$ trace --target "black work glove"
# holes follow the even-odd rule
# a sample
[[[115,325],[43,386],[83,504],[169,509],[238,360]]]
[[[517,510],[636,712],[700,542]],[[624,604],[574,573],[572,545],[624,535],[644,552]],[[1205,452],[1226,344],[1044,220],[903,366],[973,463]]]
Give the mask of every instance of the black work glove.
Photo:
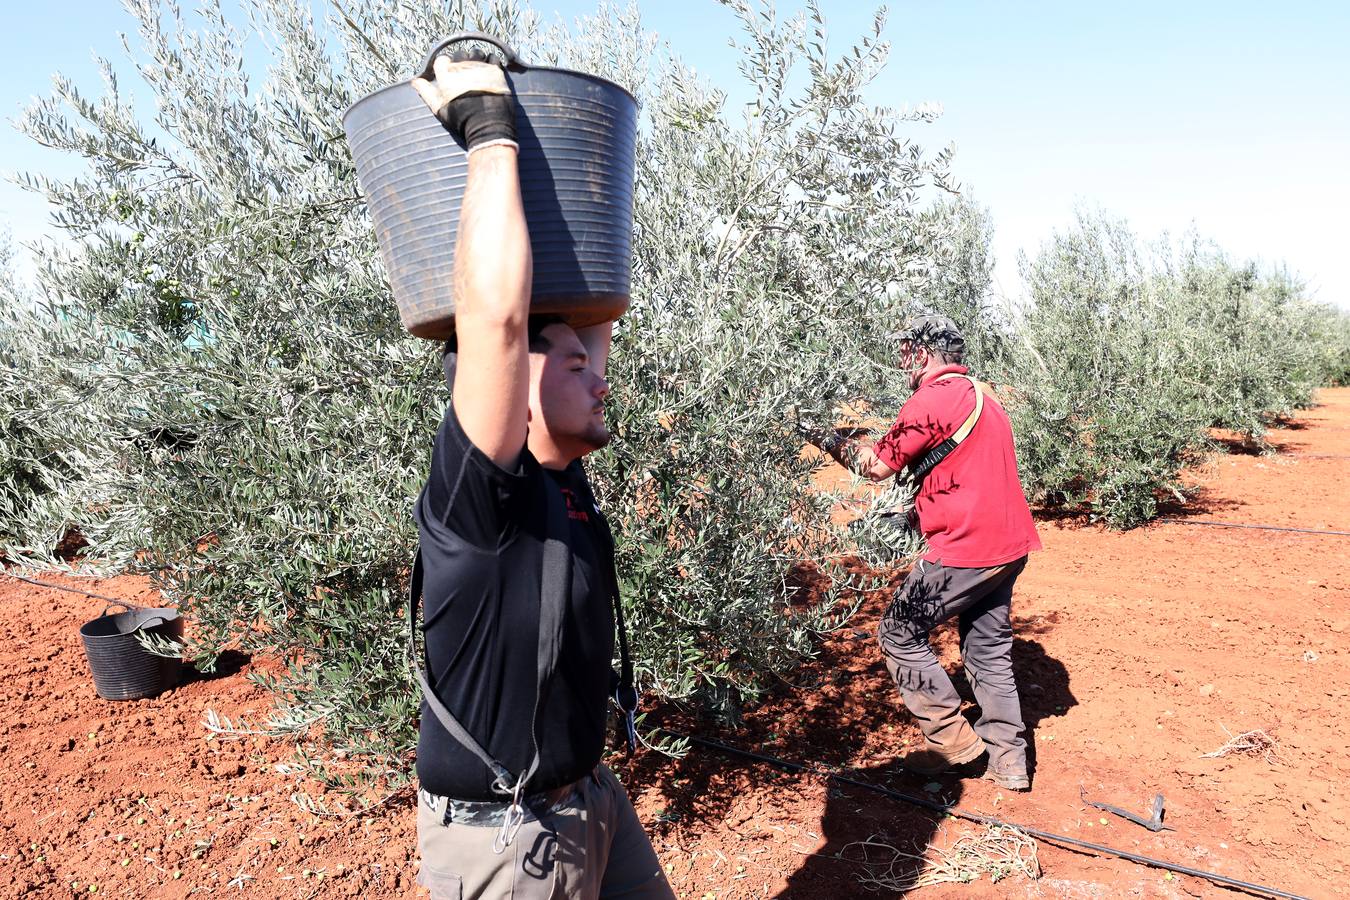
[[[413,79],[411,84],[438,119],[469,151],[490,144],[509,144],[515,146],[517,137],[513,96],[502,67],[479,50],[466,50],[447,56],[438,57],[433,64],[434,80],[429,81],[419,76]]]
[[[791,410],[794,429],[799,438],[818,448],[827,440],[830,432],[817,426],[812,422],[802,419],[798,406],[792,405]]]

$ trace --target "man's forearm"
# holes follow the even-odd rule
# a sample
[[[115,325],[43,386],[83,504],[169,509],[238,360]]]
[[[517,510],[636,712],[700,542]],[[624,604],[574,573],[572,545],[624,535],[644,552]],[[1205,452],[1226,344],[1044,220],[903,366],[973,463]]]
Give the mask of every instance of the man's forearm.
[[[466,437],[496,464],[509,470],[515,466],[528,435],[529,365],[527,335],[532,266],[528,234],[520,195],[516,150],[506,145],[479,148],[469,155],[469,167],[455,258],[455,314],[459,351],[452,400]]]
[[[455,257],[456,315],[483,315],[498,320],[518,321],[522,328],[528,316],[532,275],[532,263],[529,238],[521,199],[515,147],[485,146],[470,154]]]
[[[611,347],[613,322],[602,323],[602,324],[584,327],[576,329],[577,334],[588,354],[590,368],[599,376],[604,377],[606,372],[607,362]]]
[[[832,432],[814,444],[830,456],[839,464],[860,477],[875,481],[894,475],[895,471],[878,458],[871,446],[865,445],[854,439]]]

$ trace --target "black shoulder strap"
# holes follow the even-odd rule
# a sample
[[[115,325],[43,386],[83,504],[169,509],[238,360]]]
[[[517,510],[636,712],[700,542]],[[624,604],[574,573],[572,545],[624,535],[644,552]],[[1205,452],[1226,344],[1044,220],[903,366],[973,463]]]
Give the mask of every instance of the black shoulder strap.
[[[425,654],[424,643],[417,640],[417,610],[423,587],[423,568],[420,546],[414,561],[409,596],[410,661],[428,706],[447,732],[482,761],[494,774],[494,790],[505,795],[518,794],[537,770],[540,760],[538,729],[539,713],[560,656],[563,626],[571,585],[571,553],[567,543],[567,517],[560,490],[547,475],[543,475],[546,499],[546,532],[541,575],[541,591],[537,649],[537,672],[536,695],[531,724],[533,755],[527,769],[515,778],[502,763],[492,757],[468,732],[437,696],[418,660]]]
[[[620,682],[616,690],[615,699],[620,708],[626,715],[631,716],[637,708],[638,700],[633,667],[629,649],[626,626],[624,621],[622,599],[618,589],[616,566],[611,552],[610,566],[615,570],[612,579],[612,604],[615,615],[620,654]]]
[[[604,540],[603,559],[608,568],[610,600],[615,617],[620,659],[620,679],[615,691],[614,698],[617,704],[626,715],[631,717],[637,707],[639,699],[635,683],[634,671],[630,653],[617,572],[616,550],[612,532],[605,517],[600,513],[588,477],[585,482],[588,495],[585,500],[597,513],[599,529]]]

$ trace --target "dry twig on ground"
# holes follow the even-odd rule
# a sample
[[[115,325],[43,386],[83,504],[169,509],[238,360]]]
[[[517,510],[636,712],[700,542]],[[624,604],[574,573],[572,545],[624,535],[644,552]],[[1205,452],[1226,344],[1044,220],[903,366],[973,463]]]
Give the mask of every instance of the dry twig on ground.
[[[1283,762],[1278,752],[1278,744],[1274,738],[1263,730],[1250,730],[1234,736],[1224,726],[1224,732],[1231,736],[1225,744],[1213,751],[1203,754],[1201,758],[1220,758],[1235,754],[1253,757],[1262,756],[1267,763],[1274,764]]]
[[[1036,881],[1040,875],[1037,844],[1032,838],[1012,827],[992,825],[982,831],[963,835],[949,848],[943,849],[930,846],[925,854],[908,853],[878,840],[876,836],[846,845],[840,853],[840,857],[859,863],[866,871],[856,877],[864,887],[873,891],[904,891],[945,883],[970,883],[987,873],[993,883],[1017,874]],[[850,855],[851,848],[858,848],[857,855]]]

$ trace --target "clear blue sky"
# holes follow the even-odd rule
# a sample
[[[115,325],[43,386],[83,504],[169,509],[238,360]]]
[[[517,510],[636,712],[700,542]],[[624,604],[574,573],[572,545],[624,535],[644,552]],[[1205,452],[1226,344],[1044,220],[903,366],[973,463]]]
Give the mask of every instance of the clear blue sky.
[[[869,97],[887,105],[939,101],[946,112],[936,124],[914,127],[913,138],[928,147],[957,144],[954,172],[974,197],[994,214],[999,289],[1017,295],[1015,257],[1019,248],[1032,252],[1056,229],[1070,222],[1075,203],[1093,204],[1126,218],[1145,236],[1195,226],[1237,256],[1287,263],[1324,299],[1350,309],[1350,274],[1345,263],[1346,215],[1350,199],[1350,4],[1337,2],[1050,3],[891,3],[886,35],[893,44],[890,63]],[[59,70],[95,94],[100,82],[90,57],[95,50],[120,61],[119,33],[132,25],[116,0],[75,0],[65,5],[12,4],[0,43],[0,114],[11,121],[32,96],[48,92],[50,73]],[[738,79],[726,41],[736,33],[733,15],[710,0],[664,3],[639,1],[645,20],[678,54],[715,81],[733,83]],[[0,220],[21,244],[48,230],[43,203],[7,184],[0,186]],[[0,169],[69,173],[73,166],[6,128],[0,130]],[[834,51],[842,51],[870,25],[871,6],[822,0]],[[535,9],[567,18],[594,9],[592,2],[536,0]],[[780,16],[796,10],[784,0]]]

